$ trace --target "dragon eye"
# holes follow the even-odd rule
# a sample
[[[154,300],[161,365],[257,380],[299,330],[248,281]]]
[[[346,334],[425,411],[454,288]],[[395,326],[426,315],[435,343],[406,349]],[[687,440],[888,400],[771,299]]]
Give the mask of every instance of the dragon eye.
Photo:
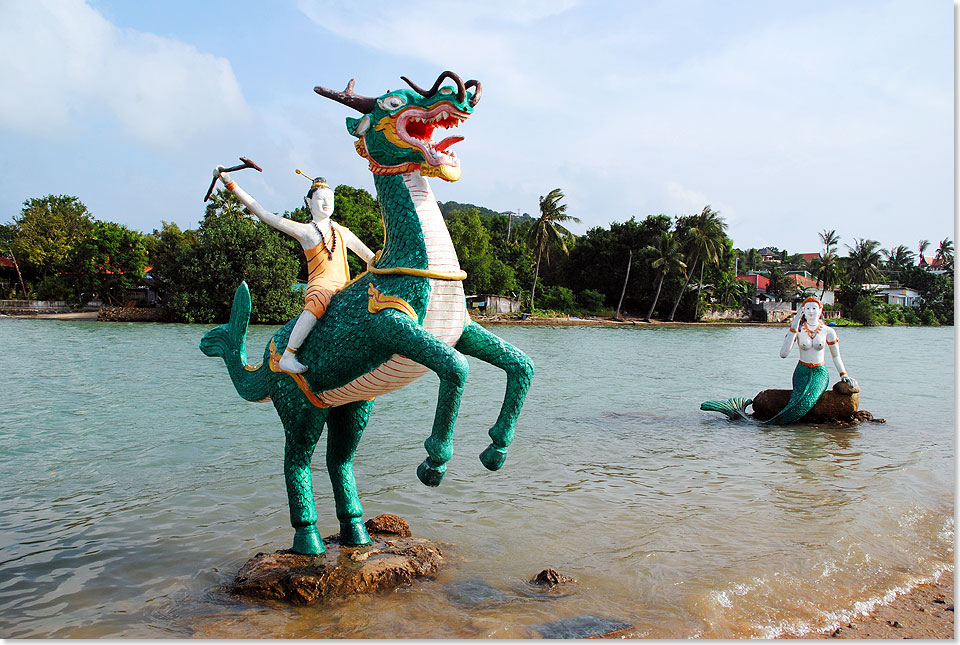
[[[390,111],[398,108],[404,105],[406,102],[404,98],[396,95],[392,95],[378,101],[382,109]]]

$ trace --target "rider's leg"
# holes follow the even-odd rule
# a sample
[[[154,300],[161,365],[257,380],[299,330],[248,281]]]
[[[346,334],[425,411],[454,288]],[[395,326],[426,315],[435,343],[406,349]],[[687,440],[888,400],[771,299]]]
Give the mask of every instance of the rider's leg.
[[[286,348],[283,353],[279,362],[278,366],[282,371],[290,373],[301,373],[309,369],[296,359],[295,354],[317,321],[317,317],[310,310],[305,310],[298,318],[290,335]]]

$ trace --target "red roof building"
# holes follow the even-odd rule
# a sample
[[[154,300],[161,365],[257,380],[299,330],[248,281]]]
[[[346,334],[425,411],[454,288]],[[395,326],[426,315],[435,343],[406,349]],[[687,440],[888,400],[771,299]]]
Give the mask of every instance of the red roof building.
[[[744,281],[754,285],[758,291],[766,291],[769,284],[769,279],[763,275],[757,274],[747,274],[736,276],[735,279]]]

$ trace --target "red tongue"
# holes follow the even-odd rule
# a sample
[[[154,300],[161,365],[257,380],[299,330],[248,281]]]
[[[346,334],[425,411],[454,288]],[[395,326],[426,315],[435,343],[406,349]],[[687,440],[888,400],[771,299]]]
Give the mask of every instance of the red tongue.
[[[445,139],[434,146],[434,150],[438,152],[442,152],[454,144],[464,140],[464,137],[460,136],[452,136]]]

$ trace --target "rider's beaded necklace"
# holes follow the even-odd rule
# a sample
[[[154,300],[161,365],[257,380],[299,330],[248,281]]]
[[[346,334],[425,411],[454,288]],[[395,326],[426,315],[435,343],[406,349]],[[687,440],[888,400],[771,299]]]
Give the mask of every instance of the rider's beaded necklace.
[[[816,328],[811,329],[806,320],[804,320],[803,325],[804,329],[808,336],[812,339],[816,337],[823,328],[823,322],[824,321],[820,320]]]
[[[328,247],[325,241],[324,236],[317,225],[315,220],[311,220],[311,223],[320,237],[321,244],[328,254],[328,260],[332,260],[333,253],[336,248],[337,240],[336,232],[332,225],[330,226],[332,235],[332,244]]]

